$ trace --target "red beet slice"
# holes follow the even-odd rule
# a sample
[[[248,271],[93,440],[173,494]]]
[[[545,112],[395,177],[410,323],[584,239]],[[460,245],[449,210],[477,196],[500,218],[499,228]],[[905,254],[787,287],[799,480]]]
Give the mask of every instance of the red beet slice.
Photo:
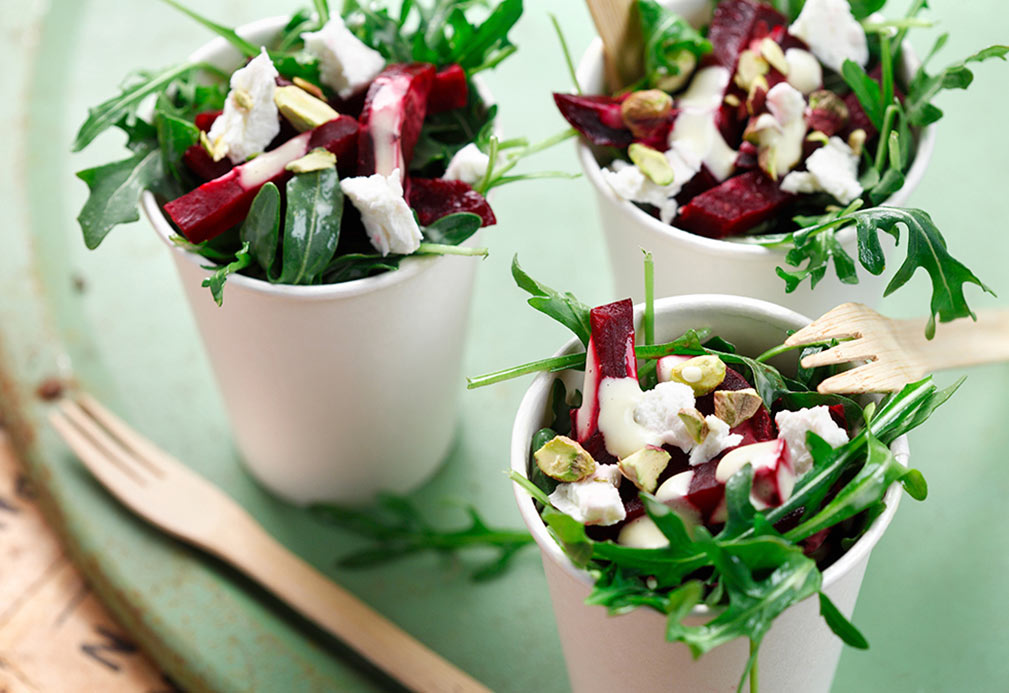
[[[360,119],[358,174],[363,176],[379,173],[388,177],[397,168],[405,178],[426,112],[428,98],[435,75],[435,66],[426,63],[390,64],[376,78],[368,89]]]
[[[572,411],[572,423],[577,439],[599,463],[615,463],[616,459],[607,452],[602,433],[597,429],[600,409],[598,392],[604,378],[637,378],[637,368],[634,348],[633,306],[629,298],[594,308],[590,312],[591,336],[588,344],[582,407]]]
[[[691,477],[686,498],[701,514],[703,523],[707,524],[711,522],[714,515],[724,498],[725,486],[716,480],[716,471],[718,464],[718,460],[712,460],[694,467],[694,475]]]
[[[221,110],[201,112],[195,116],[194,121],[197,128],[208,133],[215,119],[222,114]]]
[[[192,242],[198,243],[216,236],[241,222],[246,215],[254,197],[266,181],[282,185],[292,174],[285,169],[285,165],[318,147],[323,147],[336,154],[339,168],[341,160],[353,166],[359,127],[354,119],[346,116],[339,117],[289,140],[281,146],[232,169],[227,173],[166,204],[163,208],[185,237]]]
[[[465,72],[459,64],[453,64],[444,68],[435,75],[431,88],[427,106],[427,113],[432,114],[467,106],[469,91]]]
[[[632,133],[624,126],[621,111],[621,101],[608,96],[553,93],[554,100],[563,117],[577,130],[593,144],[601,146],[612,146],[624,148],[630,145],[634,140]]]
[[[771,180],[760,171],[756,169],[728,179],[716,187],[697,196],[681,211],[675,222],[677,226],[702,236],[719,239],[739,234],[772,217],[792,199],[793,195],[780,190],[777,183]]]
[[[754,2],[750,0],[721,0],[715,9],[709,29],[708,37],[713,47],[713,54],[718,63],[734,72],[739,54],[748,47],[751,40],[756,37],[766,37],[775,27],[787,24],[787,19],[771,6]]]
[[[224,175],[233,168],[233,164],[227,157],[215,162],[201,145],[196,144],[187,148],[182,157],[184,164],[199,178],[204,181],[209,181]]]
[[[409,205],[417,213],[420,224],[426,226],[449,214],[467,212],[479,215],[483,221],[483,226],[495,225],[496,221],[493,211],[485,198],[464,181],[437,179],[411,178],[407,197]]]
[[[677,203],[682,206],[687,204],[696,196],[718,185],[719,181],[710,171],[707,166],[702,164],[700,171],[696,174],[686,183],[682,187],[680,193],[676,195]]]

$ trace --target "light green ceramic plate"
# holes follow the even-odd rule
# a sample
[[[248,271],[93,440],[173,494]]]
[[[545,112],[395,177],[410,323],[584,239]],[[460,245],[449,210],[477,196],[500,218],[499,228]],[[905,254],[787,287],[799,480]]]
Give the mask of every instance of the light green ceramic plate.
[[[144,222],[116,230],[96,254],[84,251],[74,219],[85,192],[72,171],[119,156],[120,141],[108,134],[82,155],[70,157],[67,146],[87,107],[108,96],[129,67],[155,67],[176,61],[209,38],[206,32],[159,3],[34,1],[0,17],[6,98],[0,100],[4,226],[0,241],[0,405],[20,450],[40,484],[48,513],[102,598],[159,663],[186,688],[225,690],[381,690],[393,685],[342,646],[297,619],[252,584],[201,554],[162,536],[123,511],[94,483],[48,429],[35,387],[44,379],[58,375],[99,396],[145,433],[233,495],[289,547],[458,665],[499,691],[562,691],[567,685],[539,557],[530,549],[505,578],[484,585],[467,580],[467,563],[420,555],[367,573],[336,570],[334,558],[362,543],[272,499],[255,486],[240,468],[204,357],[167,255]],[[1003,510],[1009,487],[1009,427],[1005,423],[1009,368],[978,369],[953,403],[912,439],[913,460],[929,478],[932,494],[926,505],[906,504],[874,555],[854,619],[873,644],[869,653],[846,652],[837,678],[837,690],[983,690],[1009,680],[1006,573],[1009,568],[1009,539]],[[506,268],[516,250],[529,271],[596,304],[610,299],[605,259],[588,183],[559,181],[504,189],[495,201],[500,224],[489,236],[491,257],[480,266],[465,371],[474,374],[546,355],[567,337],[562,330],[526,307]],[[1009,293],[1004,115],[1009,109],[1006,65],[979,67],[977,83],[968,93],[941,97],[946,114],[932,166],[912,202],[929,207],[956,253],[998,290]],[[456,447],[438,477],[415,495],[419,503],[449,523],[464,521],[463,513],[443,499],[473,502],[495,523],[519,526],[505,471],[512,414],[527,383],[516,382],[466,394]],[[563,127],[548,92],[568,89],[568,80],[545,11],[559,13],[575,50],[585,47],[592,33],[582,4],[552,0],[531,3],[515,37],[522,50],[487,82],[502,103],[504,132],[542,138]],[[1004,38],[1009,12],[994,0],[966,3],[936,0],[936,12],[952,35],[945,55],[957,56]],[[199,9],[230,25],[291,9],[274,3],[222,0]],[[923,280],[885,307],[900,315],[921,314],[927,299]],[[543,168],[576,169],[573,151],[565,146],[535,162]]]

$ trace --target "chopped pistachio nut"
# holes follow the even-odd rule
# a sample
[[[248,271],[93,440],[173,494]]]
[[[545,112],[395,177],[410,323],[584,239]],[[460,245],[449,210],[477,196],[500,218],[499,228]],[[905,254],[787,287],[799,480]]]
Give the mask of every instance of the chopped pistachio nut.
[[[848,138],[848,145],[856,156],[860,156],[867,139],[867,132],[863,129],[859,128],[851,132]]]
[[[740,390],[732,391],[719,390],[714,392],[714,410],[715,416],[724,421],[732,428],[751,418],[760,408],[764,404],[761,398],[753,387]]]
[[[814,130],[809,133],[806,137],[806,141],[813,142],[819,142],[825,145],[829,142],[828,136],[823,132],[818,130]]]
[[[754,105],[758,92],[762,91],[765,93],[770,89],[766,79],[762,74],[753,81],[748,90],[747,100],[746,102],[747,112],[751,115],[755,115],[755,109]]]
[[[293,84],[317,98],[321,100],[325,100],[325,95],[320,87],[298,76],[294,76],[292,80]]]
[[[661,71],[658,77],[656,85],[659,89],[668,92],[675,92],[685,85],[692,74],[697,64],[697,57],[692,51],[685,49],[681,49],[672,60],[674,71],[666,74],[661,74],[666,70]]]
[[[672,456],[662,448],[649,446],[641,449],[624,458],[617,463],[622,475],[634,484],[638,488],[649,493],[653,493],[657,487],[658,477],[665,469]]]
[[[767,145],[761,145],[758,149],[758,167],[765,172],[768,177],[776,181],[778,177],[777,172],[777,147],[771,143]]]
[[[285,86],[276,88],[274,95],[274,101],[280,112],[292,125],[299,132],[310,130],[338,117],[339,113],[332,108],[324,101],[313,96],[306,91],[296,86]]]
[[[285,167],[286,170],[299,174],[332,168],[336,166],[336,155],[324,148],[316,148],[307,154],[288,163]]]
[[[622,120],[635,137],[644,137],[654,128],[656,123],[665,120],[669,115],[672,109],[673,103],[672,97],[664,91],[656,89],[634,91],[621,103],[621,112]]]
[[[254,105],[253,99],[247,90],[236,88],[231,91],[235,103],[241,110],[248,111],[252,109]]]
[[[821,89],[813,92],[809,95],[808,102],[808,106],[811,111],[824,111],[833,115],[840,119],[843,124],[848,122],[850,115],[849,110],[843,99],[834,92],[826,89]]]
[[[199,139],[200,143],[203,148],[211,158],[215,162],[222,160],[227,154],[227,146],[224,140],[223,136],[217,138],[213,141],[210,140],[206,132],[201,130],[199,134]]]
[[[648,178],[657,185],[664,186],[671,184],[674,179],[674,170],[665,155],[652,147],[639,143],[632,143],[628,149],[629,158],[642,172]]]
[[[544,474],[558,481],[570,483],[579,481],[591,475],[596,470],[596,463],[590,454],[577,442],[565,436],[558,435],[546,443],[538,450],[534,454],[537,465]]]
[[[749,90],[756,80],[769,72],[769,65],[767,61],[757,53],[751,50],[745,50],[740,53],[737,65],[737,70],[734,79],[736,84],[742,89]]]
[[[760,44],[760,53],[769,65],[777,70],[783,75],[787,77],[789,73],[789,66],[784,54],[779,44],[769,37],[765,37]]]
[[[740,99],[734,94],[730,93],[725,95],[724,102],[730,106],[734,107],[738,107],[741,103]]]
[[[699,444],[706,438],[709,431],[708,425],[703,414],[695,408],[685,408],[678,411],[678,416],[693,441]]]
[[[669,375],[670,381],[682,383],[691,387],[694,392],[695,396],[701,396],[714,390],[723,382],[726,372],[726,365],[715,355],[703,355],[686,360],[672,367]]]

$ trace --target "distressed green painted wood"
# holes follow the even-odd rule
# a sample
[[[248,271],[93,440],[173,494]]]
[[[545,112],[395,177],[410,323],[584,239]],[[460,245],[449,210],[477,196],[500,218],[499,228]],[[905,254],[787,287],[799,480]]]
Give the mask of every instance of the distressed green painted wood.
[[[334,556],[361,544],[355,537],[320,526],[304,513],[269,498],[241,471],[212,381],[168,257],[144,221],[115,231],[98,253],[84,251],[74,219],[86,191],[72,171],[119,156],[120,141],[108,133],[82,155],[68,155],[68,144],[87,107],[110,94],[128,67],[158,67],[180,59],[209,35],[161,3],[53,0],[50,10],[37,0],[0,17],[8,42],[0,43],[8,85],[0,107],[2,167],[0,189],[7,220],[0,237],[0,407],[35,478],[41,481],[48,513],[100,594],[158,662],[187,688],[225,690],[383,690],[393,685],[337,643],[298,620],[241,577],[133,519],[96,486],[48,430],[35,389],[47,376],[67,376],[108,402],[136,426],[233,495],[291,548],[496,691],[561,691],[567,687],[539,558],[530,550],[505,579],[485,585],[468,582],[465,565],[423,555],[368,572],[342,572],[333,567]],[[870,652],[844,654],[835,690],[936,690],[991,689],[1008,679],[1005,576],[1009,563],[1009,536],[1001,513],[1009,486],[1009,429],[1004,422],[1009,366],[977,369],[955,401],[912,439],[913,459],[930,481],[931,497],[925,505],[905,504],[871,562],[855,619],[872,644]],[[528,309],[506,270],[515,251],[529,271],[596,304],[610,299],[608,273],[588,182],[558,181],[503,189],[494,202],[501,223],[488,235],[491,257],[481,264],[464,371],[476,373],[543,356],[566,337],[561,329]],[[985,64],[969,92],[943,95],[939,103],[946,112],[932,166],[911,202],[929,208],[958,256],[1003,295],[1009,293],[1004,267],[1008,254],[1004,114],[1009,108],[1007,65]],[[418,502],[449,521],[463,521],[462,512],[442,500],[474,501],[495,523],[519,525],[505,477],[510,423],[526,382],[514,382],[463,395],[465,404],[455,449],[440,474],[416,494]],[[579,2],[548,0],[529,4],[515,37],[520,53],[486,80],[502,104],[504,133],[541,138],[562,128],[547,92],[568,89],[568,78],[545,12],[559,13],[574,51],[581,51],[592,34],[587,12]],[[936,64],[1005,38],[1009,12],[994,0],[965,3],[935,0],[935,14],[953,36]],[[289,9],[264,1],[221,0],[199,9],[232,25]],[[927,295],[923,276],[883,306],[895,315],[920,315]],[[543,168],[577,169],[571,147],[564,146],[535,161]],[[975,305],[1005,305],[1005,299],[976,299]]]

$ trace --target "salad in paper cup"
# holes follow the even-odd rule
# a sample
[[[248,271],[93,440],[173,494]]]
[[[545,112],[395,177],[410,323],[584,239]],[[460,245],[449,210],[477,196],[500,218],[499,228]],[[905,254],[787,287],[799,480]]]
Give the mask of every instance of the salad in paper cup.
[[[470,380],[473,387],[532,372],[543,372],[522,403],[514,428],[512,479],[525,491],[519,495],[523,515],[542,549],[571,675],[587,690],[599,689],[590,682],[611,668],[645,686],[654,674],[686,667],[663,685],[686,691],[726,682],[725,666],[733,667],[734,683],[748,676],[755,691],[757,651],[779,615],[800,632],[771,637],[775,644],[783,637],[804,653],[803,628],[813,640],[820,619],[803,601],[816,596],[826,625],[847,644],[865,648],[866,640],[843,614],[851,612],[867,553],[883,528],[873,529],[885,508],[896,501],[890,486],[898,482],[919,501],[928,492],[921,473],[907,467],[904,435],[924,421],[958,386],[940,390],[927,378],[882,399],[859,401],[815,391],[830,369],[804,370],[795,365],[802,356],[830,345],[811,345],[796,351],[774,345],[808,320],[790,311],[753,299],[699,294],[648,302],[636,313],[627,299],[590,309],[570,294],[559,292],[531,278],[515,263],[515,281],[533,296],[529,304],[572,329],[576,338],[551,358]],[[620,631],[632,639],[617,660],[591,664],[583,646],[590,639],[609,642]],[[813,689],[796,687],[803,676],[771,680],[793,682],[786,690],[818,690],[830,681],[839,651],[832,649]],[[685,644],[700,663],[692,668],[685,649],[643,643],[643,634]],[[875,532],[869,545],[828,576],[867,532]],[[795,670],[791,657],[781,666],[781,647],[773,644],[772,669]],[[729,337],[763,353],[740,351]],[[808,614],[796,623],[792,608],[797,605]],[[711,657],[723,666],[720,675],[704,660]],[[592,610],[622,617],[606,619],[591,615]],[[750,640],[749,654],[738,644]]]
[[[973,315],[962,293],[965,282],[986,288],[974,274],[948,252],[944,238],[926,211],[899,207],[922,172],[931,142],[931,127],[943,114],[931,101],[944,89],[965,89],[972,80],[969,63],[1004,57],[1009,47],[994,45],[932,73],[930,65],[946,40],[941,35],[923,62],[914,58],[904,40],[908,32],[932,25],[918,16],[925,2],[915,2],[906,16],[882,16],[886,2],[721,0],[707,17],[708,3],[640,0],[633,5],[643,39],[641,73],[635,82],[607,94],[554,93],[558,110],[594,149],[582,148],[582,163],[602,198],[619,202],[623,212],[603,215],[612,249],[619,249],[621,233],[628,246],[647,247],[657,254],[662,275],[684,271],[693,280],[705,281],[690,266],[710,267],[705,284],[693,289],[745,293],[742,283],[768,284],[753,273],[777,271],[779,285],[790,294],[808,279],[812,288],[834,267],[836,295],[860,281],[858,264],[871,275],[881,275],[894,251],[890,236],[904,243],[906,257],[884,290],[887,294],[904,285],[919,268],[929,273],[933,289],[930,313],[943,321]],[[582,63],[582,75],[596,78],[591,88],[602,88],[602,65]],[[637,263],[614,260],[618,276],[637,276]],[[675,10],[686,12],[699,24],[695,28]]]

